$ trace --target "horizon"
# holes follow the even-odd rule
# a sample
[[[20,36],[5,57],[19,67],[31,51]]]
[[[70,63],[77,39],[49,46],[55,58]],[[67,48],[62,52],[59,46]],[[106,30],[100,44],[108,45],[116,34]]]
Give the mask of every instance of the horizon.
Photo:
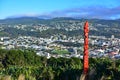
[[[119,0],[110,0],[112,1],[107,0],[95,1],[97,0],[88,1],[90,0],[83,1],[85,0],[63,0],[59,1],[53,0],[36,0],[32,1],[26,0],[22,0],[18,1],[14,0],[1,0],[0,3],[0,10],[1,14],[0,15],[0,19],[12,18],[23,17],[36,17],[48,19],[59,17],[67,17],[76,18],[93,19],[106,19],[111,20],[120,19],[120,7]]]
[[[116,19],[105,19],[93,18],[82,18],[70,17],[58,17],[46,18],[41,18],[33,16],[18,16],[20,17],[16,16],[18,17],[10,17],[2,19],[0,19],[1,20],[14,19],[16,19],[27,18],[25,19],[30,18],[32,19],[33,18],[46,20],[58,18],[64,18],[68,19],[66,18],[79,20],[81,19],[92,20],[98,19],[96,20],[120,20],[120,18]]]

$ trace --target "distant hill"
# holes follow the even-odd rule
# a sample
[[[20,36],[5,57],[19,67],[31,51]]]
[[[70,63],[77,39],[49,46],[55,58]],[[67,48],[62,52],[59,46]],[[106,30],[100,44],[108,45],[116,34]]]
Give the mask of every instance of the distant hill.
[[[9,18],[2,20],[0,20],[0,23],[9,24],[26,24],[35,23],[39,23],[39,22],[44,20],[45,19],[40,19],[36,17],[22,17],[18,18]]]
[[[60,32],[59,33],[62,33],[68,35],[82,35],[80,34],[84,33],[79,31],[83,31],[83,26],[85,21],[87,20],[89,22],[90,26],[90,35],[105,36],[110,37],[111,35],[115,35],[115,37],[119,37],[120,39],[120,29],[119,31],[120,25],[120,19],[112,20],[96,19],[79,19],[67,17],[60,17],[49,19],[43,19],[36,17],[22,17],[18,18],[10,18],[2,20],[0,20],[0,24],[5,24],[6,26],[11,25],[16,25],[20,24],[29,25],[30,28],[30,26],[33,27],[33,25],[45,25],[45,26],[57,29],[63,29],[61,30],[55,30]],[[41,34],[42,36],[44,32],[44,35],[50,36],[50,34],[52,35],[57,33],[57,32],[55,33],[54,30],[49,29],[49,30],[41,32]],[[4,30],[5,32],[5,33],[11,34],[9,30],[8,28]],[[66,31],[68,28],[69,30],[72,29],[72,31]],[[39,33],[38,31],[35,35],[38,34],[39,36]],[[25,31],[21,31],[25,33],[27,32]],[[22,33],[18,32],[20,33],[18,34],[24,34]],[[34,34],[32,33],[34,32],[30,33],[30,34]],[[12,30],[14,29],[9,29]],[[9,33],[7,32],[9,31]],[[28,32],[30,32],[29,30]],[[49,31],[49,35],[48,33]],[[52,31],[54,32],[51,32]],[[12,34],[13,36],[13,33]]]
[[[44,24],[49,22],[56,21],[71,21],[69,20],[76,21],[84,21],[88,20],[90,23],[94,24],[98,24],[109,25],[110,27],[115,25],[114,24],[120,25],[120,19],[115,20],[111,20],[97,19],[79,19],[68,17],[60,17],[49,19],[41,19],[37,17],[20,17],[18,18],[9,18],[2,20],[0,20],[0,23],[9,24],[27,24],[36,23],[34,24],[44,23]]]
[[[58,21],[67,20],[79,21],[83,21],[87,20],[94,23],[101,23],[105,24],[107,21],[107,23],[111,23],[115,22],[116,23],[120,21],[120,19],[112,20],[96,19],[80,19],[68,17],[58,17],[50,19],[44,19],[37,17],[20,17],[16,18],[9,18],[0,20],[0,23],[6,23],[7,24],[12,23],[16,24],[17,23],[21,24],[19,23],[26,23],[30,22],[28,23],[32,22],[31,23],[45,21],[53,21],[51,20],[56,21],[54,20]]]

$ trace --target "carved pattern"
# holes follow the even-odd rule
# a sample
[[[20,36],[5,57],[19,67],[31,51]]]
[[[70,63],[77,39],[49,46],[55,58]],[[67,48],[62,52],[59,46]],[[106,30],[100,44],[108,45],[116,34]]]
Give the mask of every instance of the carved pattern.
[[[88,21],[86,21],[84,27],[84,58],[83,56],[84,60],[84,65],[83,63],[84,67],[84,73],[87,74],[88,72],[89,64],[88,60],[88,56],[89,50],[88,51],[89,45],[88,47],[89,42],[88,35],[89,31],[89,27],[87,26],[89,26]]]

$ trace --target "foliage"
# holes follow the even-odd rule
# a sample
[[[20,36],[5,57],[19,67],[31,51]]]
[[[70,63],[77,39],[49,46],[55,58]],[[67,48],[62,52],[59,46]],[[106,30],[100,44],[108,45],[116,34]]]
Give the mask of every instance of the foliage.
[[[82,73],[83,67],[82,62],[83,64],[83,60],[78,58],[73,57],[71,58],[56,58],[52,57],[49,59],[48,59],[45,57],[41,57],[36,55],[34,51],[27,50],[21,51],[23,50],[2,50],[1,48],[0,53],[0,65],[2,65],[2,67],[0,69],[0,75],[4,76],[5,75],[10,75],[12,78],[14,80],[18,79],[20,75],[23,75],[23,78],[25,75],[25,79],[28,80],[78,80],[80,77]],[[120,78],[120,61],[118,60],[115,61],[116,65],[116,67],[113,67],[113,60],[106,58],[90,58],[89,61],[90,65],[89,71],[92,71],[90,70],[95,69],[94,77],[95,76],[92,80],[100,80],[103,75],[105,79],[109,80],[107,79],[115,80],[119,80]]]

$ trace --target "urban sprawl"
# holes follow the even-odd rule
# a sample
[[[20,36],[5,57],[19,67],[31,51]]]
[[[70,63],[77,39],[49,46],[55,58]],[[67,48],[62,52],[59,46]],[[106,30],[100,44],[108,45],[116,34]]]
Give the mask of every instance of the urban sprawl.
[[[60,57],[64,57],[68,58],[73,57],[83,58],[83,49],[84,39],[82,38],[78,39],[74,37],[70,37],[66,38],[68,37],[64,35],[54,35],[56,36],[52,36],[49,38],[40,38],[28,36],[19,36],[16,38],[4,37],[0,37],[0,45],[2,49],[22,49],[20,50],[28,49],[33,50],[35,51],[37,55],[42,56],[46,56],[48,58],[53,57],[57,58]],[[115,38],[113,34],[111,37],[112,38],[106,38],[103,36],[89,36],[89,57],[99,58],[103,58],[106,57],[119,59],[120,57],[119,53],[120,45],[120,40],[119,38]],[[61,39],[60,37],[61,36],[65,39]],[[75,45],[77,44],[82,44],[80,45]]]

